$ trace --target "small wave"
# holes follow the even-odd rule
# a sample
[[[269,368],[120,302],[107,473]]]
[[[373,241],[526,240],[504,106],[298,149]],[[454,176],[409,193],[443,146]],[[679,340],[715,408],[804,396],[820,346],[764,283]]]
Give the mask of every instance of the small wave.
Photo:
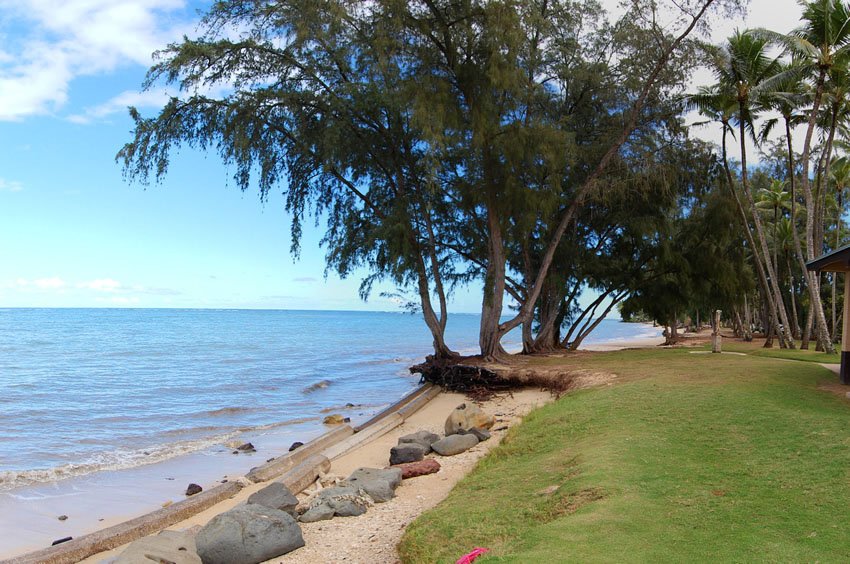
[[[190,414],[192,418],[210,417],[216,417],[227,416],[246,413],[253,413],[267,410],[267,408],[261,407],[255,407],[236,406],[232,407],[227,407]]]
[[[283,421],[249,427],[244,427],[237,429],[241,433],[246,433],[269,430],[282,427],[318,421],[319,417],[304,417]]]
[[[324,389],[331,385],[331,382],[328,380],[322,380],[312,384],[308,386],[303,389],[303,393],[308,394],[319,390]]]
[[[111,471],[121,470],[153,464],[178,456],[188,454],[214,446],[236,436],[239,431],[233,431],[228,433],[206,438],[152,446],[144,449],[119,449],[95,455],[82,462],[64,464],[56,467],[16,471],[0,471],[0,491],[13,489],[21,486],[53,482],[106,470]]]
[[[321,409],[320,413],[324,414],[347,410],[366,409],[371,409],[381,407],[386,404],[360,404],[346,403],[348,404],[337,406],[332,406]]]

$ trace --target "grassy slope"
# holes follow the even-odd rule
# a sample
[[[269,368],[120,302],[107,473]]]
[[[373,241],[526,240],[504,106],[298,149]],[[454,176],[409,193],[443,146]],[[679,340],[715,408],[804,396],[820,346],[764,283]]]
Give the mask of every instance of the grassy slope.
[[[817,382],[834,378],[826,369],[810,363],[794,363],[750,356],[691,354],[686,350],[625,351],[579,358],[583,367],[617,373],[621,384],[578,392],[533,413],[436,508],[419,518],[406,532],[400,548],[405,562],[451,562],[476,545],[493,549],[487,561],[540,562],[585,561],[638,562],[661,561],[850,561],[845,519],[850,502],[850,411],[845,400],[816,389]],[[554,484],[560,487],[551,497],[535,493]]]

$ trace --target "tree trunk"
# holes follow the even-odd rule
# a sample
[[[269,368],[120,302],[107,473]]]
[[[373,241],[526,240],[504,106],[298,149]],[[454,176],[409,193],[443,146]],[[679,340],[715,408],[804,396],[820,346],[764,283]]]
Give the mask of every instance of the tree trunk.
[[[774,301],[775,307],[772,313],[773,321],[781,347],[795,348],[794,342],[788,337],[787,333],[790,326],[787,314],[772,261],[762,223],[751,192],[749,186],[747,164],[745,119],[740,119],[739,128],[741,152],[741,169],[742,189],[749,205],[751,210],[757,238],[761,248],[761,252],[765,263],[770,292],[764,298]],[[746,105],[742,100],[739,104],[739,111],[741,116],[746,114]],[[759,251],[753,249],[757,256]]]
[[[822,99],[827,72],[827,68],[821,68],[817,82],[813,104],[810,112],[802,156],[802,170],[801,183],[806,201],[806,248],[808,261],[814,260],[816,250],[814,237],[817,202],[812,191],[809,176],[812,140]],[[807,273],[810,298],[810,306],[817,329],[819,343],[825,339],[829,341],[828,330],[820,294],[820,285],[815,273]],[[830,352],[835,352],[830,341],[824,349]]]
[[[577,350],[585,338],[591,334],[596,328],[607,316],[609,312],[629,294],[626,292],[622,292],[618,294],[615,294],[610,303],[603,312],[594,320],[595,308],[573,341],[569,346],[570,350]]]
[[[792,311],[792,323],[793,321],[792,329],[793,333],[792,336],[795,340],[800,338],[801,329],[799,323],[799,318],[796,303],[795,281],[791,267],[791,263],[786,251],[785,255],[786,263],[789,273],[789,286],[790,300]]]
[[[814,308],[810,305],[807,315],[806,324],[804,330],[803,337],[801,345],[801,349],[808,350],[814,321]]]
[[[491,361],[507,355],[501,344],[500,322],[501,318],[505,288],[505,269],[506,263],[501,226],[496,211],[492,206],[488,206],[488,243],[489,259],[485,276],[479,342],[481,354],[486,360]]]

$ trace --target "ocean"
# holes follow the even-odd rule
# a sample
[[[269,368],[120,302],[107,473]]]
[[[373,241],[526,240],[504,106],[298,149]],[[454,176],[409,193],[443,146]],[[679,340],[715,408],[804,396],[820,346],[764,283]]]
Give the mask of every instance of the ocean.
[[[137,477],[176,471],[169,461],[190,457],[204,461],[198,481],[246,471],[262,457],[285,451],[291,441],[308,439],[324,430],[321,420],[328,413],[339,413],[360,422],[415,387],[419,380],[407,370],[430,352],[430,335],[419,317],[402,313],[380,312],[254,310],[105,309],[0,309],[0,503],[67,496],[123,474]],[[479,316],[456,314],[449,317],[446,340],[460,353],[476,353]],[[604,320],[587,344],[656,336],[661,332],[646,325]],[[233,456],[226,442],[249,439],[258,446],[258,457]],[[508,350],[520,349],[517,331],[503,341]],[[185,483],[169,484],[178,500]]]

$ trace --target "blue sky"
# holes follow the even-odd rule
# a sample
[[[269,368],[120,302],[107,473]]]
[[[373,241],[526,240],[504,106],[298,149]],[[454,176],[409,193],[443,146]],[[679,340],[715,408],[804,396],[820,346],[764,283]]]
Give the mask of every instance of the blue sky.
[[[172,159],[172,167],[164,183],[146,188],[125,183],[113,156],[130,137],[131,123],[125,108],[133,104],[149,115],[165,100],[163,91],[139,92],[153,51],[195,30],[198,11],[210,2],[175,0],[0,0],[0,303],[0,307],[222,307],[312,309],[396,309],[396,305],[376,292],[367,304],[358,299],[359,275],[344,281],[332,274],[325,279],[319,229],[306,228],[301,259],[295,263],[289,253],[289,223],[277,193],[262,205],[256,192],[239,192],[215,156],[185,150]],[[790,29],[800,12],[793,0],[754,2],[748,24]],[[477,312],[479,305],[478,287],[457,294],[452,311]],[[716,34],[719,38],[741,22],[725,21]]]

